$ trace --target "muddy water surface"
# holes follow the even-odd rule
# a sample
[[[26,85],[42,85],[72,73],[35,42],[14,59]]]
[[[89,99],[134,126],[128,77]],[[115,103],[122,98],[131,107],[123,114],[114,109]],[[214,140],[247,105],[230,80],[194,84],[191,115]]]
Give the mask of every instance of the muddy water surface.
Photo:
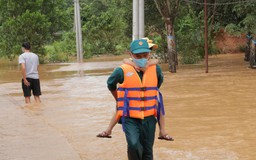
[[[0,96],[0,105],[1,109],[0,116],[0,155],[1,159],[20,159],[33,160],[56,159],[68,160],[72,159],[93,160],[100,160],[105,159],[109,160],[126,159],[126,145],[125,138],[120,125],[115,126],[112,135],[112,139],[97,139],[95,135],[106,128],[114,111],[115,104],[112,97],[106,87],[106,80],[114,68],[119,65],[121,61],[112,61],[104,62],[87,62],[83,64],[40,65],[41,86],[43,93],[41,97],[43,103],[39,105],[24,105],[20,84],[20,74],[17,67],[10,68],[1,66],[0,73]],[[163,65],[165,80],[161,90],[164,96],[166,111],[166,127],[169,134],[174,137],[175,141],[171,142],[156,139],[154,147],[154,159],[161,160],[254,160],[256,156],[255,134],[256,128],[256,106],[255,102],[256,88],[256,70],[249,69],[247,63],[243,61],[243,54],[228,54],[209,57],[209,73],[205,74],[203,64],[179,66],[177,73],[172,74],[167,71],[167,66]],[[158,132],[157,128],[156,137]]]

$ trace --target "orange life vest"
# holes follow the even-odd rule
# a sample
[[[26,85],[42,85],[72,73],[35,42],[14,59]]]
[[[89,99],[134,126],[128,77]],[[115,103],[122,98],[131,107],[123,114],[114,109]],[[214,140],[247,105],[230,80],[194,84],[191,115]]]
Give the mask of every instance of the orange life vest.
[[[158,88],[157,86],[158,82],[156,70],[156,65],[152,65],[148,67],[146,71],[144,72],[142,80],[140,78],[135,69],[131,66],[127,64],[122,64],[121,67],[124,73],[124,79],[123,83],[119,85],[117,92],[118,99],[116,100],[118,101],[117,116],[116,118],[118,119],[123,116],[125,117],[129,117],[141,119],[145,119],[143,118],[152,115],[157,116],[157,105],[158,97],[157,99]]]

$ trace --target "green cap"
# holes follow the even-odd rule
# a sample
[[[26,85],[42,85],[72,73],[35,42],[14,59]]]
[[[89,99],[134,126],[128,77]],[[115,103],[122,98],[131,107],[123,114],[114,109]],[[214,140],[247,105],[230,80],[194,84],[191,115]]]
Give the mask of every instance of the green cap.
[[[151,49],[150,51],[149,46],[146,40],[144,39],[138,39],[140,40],[136,40],[132,41],[131,45],[130,46],[130,51],[134,54],[144,53],[147,52],[151,52]]]

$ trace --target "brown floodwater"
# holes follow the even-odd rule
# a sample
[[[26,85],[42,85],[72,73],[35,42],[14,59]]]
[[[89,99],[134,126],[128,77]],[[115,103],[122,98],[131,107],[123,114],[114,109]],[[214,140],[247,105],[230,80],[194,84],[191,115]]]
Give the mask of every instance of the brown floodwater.
[[[106,86],[106,80],[115,67],[119,65],[122,61],[102,61],[98,62],[86,62],[82,64],[70,63],[40,65],[41,86],[43,95],[41,96],[42,104],[38,105],[25,105],[20,84],[21,75],[17,65],[2,65],[0,69],[0,104],[1,108],[0,117],[0,159],[7,160],[11,159],[38,160],[50,159],[55,160],[79,160],[116,160],[120,159],[126,160],[126,142],[121,126],[117,125],[113,130],[111,139],[100,139],[95,136],[106,128],[115,109],[115,103]],[[164,98],[166,113],[166,131],[176,139],[172,142],[155,139],[154,152],[154,160],[254,160],[256,156],[256,147],[255,143],[256,135],[256,101],[256,70],[248,68],[248,63],[243,61],[244,54],[226,54],[209,57],[209,73],[205,74],[204,63],[195,65],[181,65],[175,74],[168,72],[167,65],[162,65],[165,80],[161,88]],[[157,127],[156,138],[158,133]]]

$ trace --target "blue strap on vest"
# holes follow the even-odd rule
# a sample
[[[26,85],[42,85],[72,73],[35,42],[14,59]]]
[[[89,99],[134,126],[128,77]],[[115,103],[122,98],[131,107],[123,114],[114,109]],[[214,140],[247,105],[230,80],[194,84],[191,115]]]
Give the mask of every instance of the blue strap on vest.
[[[138,100],[139,101],[140,100],[145,101],[146,100],[150,100],[157,99],[157,96],[150,96],[148,97],[125,97],[129,100]],[[124,99],[124,97],[120,98],[118,98],[117,101],[123,101]]]
[[[128,116],[129,118],[129,100],[127,99],[128,91],[127,89],[123,90],[125,91],[124,98],[124,105],[123,109],[122,122],[122,128],[125,133],[124,123],[125,121],[125,116]]]
[[[138,87],[136,88],[118,88],[118,91],[126,91],[124,90],[133,91],[143,91],[152,90],[156,90],[159,88],[157,87]]]
[[[142,111],[150,110],[158,107],[155,105],[154,106],[146,107],[129,107],[129,110],[133,110]],[[120,106],[122,107],[118,107],[117,110],[124,110],[124,106]]]
[[[159,94],[158,105],[157,110],[157,114],[158,124],[160,120],[160,112],[162,112],[162,115],[165,115],[165,111],[163,102],[163,98],[161,93],[159,89],[157,89]]]

